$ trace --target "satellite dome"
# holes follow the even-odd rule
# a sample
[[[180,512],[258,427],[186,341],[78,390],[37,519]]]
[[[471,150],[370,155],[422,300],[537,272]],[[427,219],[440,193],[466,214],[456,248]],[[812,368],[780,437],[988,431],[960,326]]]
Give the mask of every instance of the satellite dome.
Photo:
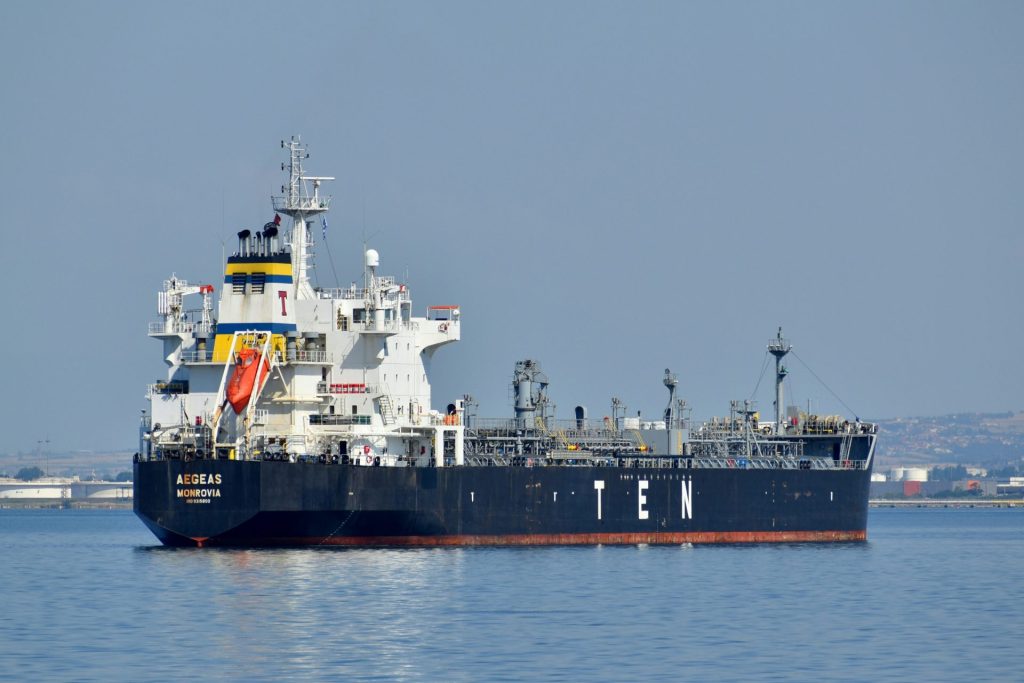
[[[372,249],[368,249],[365,253],[366,266],[371,267],[375,267],[379,266],[379,254],[376,250]]]

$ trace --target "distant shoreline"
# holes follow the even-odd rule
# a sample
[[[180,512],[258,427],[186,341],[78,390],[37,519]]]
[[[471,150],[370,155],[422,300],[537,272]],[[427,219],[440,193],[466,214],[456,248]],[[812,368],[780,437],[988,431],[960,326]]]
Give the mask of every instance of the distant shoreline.
[[[932,508],[936,507],[955,508],[1024,508],[1024,499],[983,499],[971,500],[955,499],[874,499],[869,500],[869,506],[875,508]]]
[[[131,500],[113,501],[78,500],[43,500],[7,499],[0,502],[0,511],[22,509],[73,509],[77,510],[86,509],[116,509],[131,510],[133,505]]]

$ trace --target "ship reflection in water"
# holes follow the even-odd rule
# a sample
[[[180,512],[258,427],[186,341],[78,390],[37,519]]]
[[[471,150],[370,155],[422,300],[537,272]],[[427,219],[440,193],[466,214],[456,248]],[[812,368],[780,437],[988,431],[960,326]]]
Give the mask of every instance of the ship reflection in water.
[[[260,680],[271,670],[284,670],[299,677],[321,677],[325,671],[346,672],[356,678],[372,667],[383,680],[400,680],[421,675],[413,670],[423,647],[438,651],[464,649],[452,640],[456,630],[445,636],[438,631],[442,617],[450,629],[454,622],[465,639],[469,625],[458,618],[462,600],[456,587],[475,583],[467,574],[471,552],[482,553],[485,549],[384,549],[323,547],[319,548],[265,549],[138,547],[151,576],[165,582],[167,591],[182,591],[182,600],[206,626],[195,626],[204,633],[202,660],[212,656],[207,666],[219,667],[233,661],[242,680]],[[222,629],[209,628],[216,621],[225,622]]]
[[[112,591],[130,576],[145,576],[148,599],[134,609],[133,622],[158,625],[159,637],[141,639],[141,654],[152,653],[157,673],[170,670],[163,654],[173,652],[190,660],[192,671],[247,680],[311,679],[445,681],[514,680],[661,680],[686,672],[691,680],[820,680],[834,674],[836,680],[945,680],[966,663],[949,641],[971,648],[970,667],[974,680],[992,680],[1008,673],[1019,632],[1015,604],[1024,597],[1024,588],[1005,582],[1005,567],[1024,561],[1019,539],[1024,526],[1024,510],[907,510],[873,509],[870,543],[715,546],[617,546],[408,549],[158,549],[135,553],[129,574],[111,564],[99,576],[123,575],[112,582]],[[978,619],[964,620],[959,606],[965,599],[984,607]],[[919,584],[915,591],[905,590],[908,570]],[[966,552],[949,554],[950,542]],[[139,531],[132,542],[147,542]]]

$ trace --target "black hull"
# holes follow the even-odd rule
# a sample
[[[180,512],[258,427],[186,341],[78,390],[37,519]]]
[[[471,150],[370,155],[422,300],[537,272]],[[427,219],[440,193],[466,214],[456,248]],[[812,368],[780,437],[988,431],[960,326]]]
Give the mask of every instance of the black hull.
[[[164,544],[260,546],[301,545],[528,545],[539,544],[865,541],[870,469],[631,468],[627,467],[367,467],[278,462],[214,460],[158,460],[135,463],[135,512]]]

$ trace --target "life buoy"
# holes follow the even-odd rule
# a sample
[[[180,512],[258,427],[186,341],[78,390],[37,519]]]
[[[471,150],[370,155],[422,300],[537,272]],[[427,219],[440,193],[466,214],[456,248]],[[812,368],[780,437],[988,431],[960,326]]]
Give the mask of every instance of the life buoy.
[[[363,452],[364,454],[368,455],[371,451],[371,449],[369,445],[364,445]]]

